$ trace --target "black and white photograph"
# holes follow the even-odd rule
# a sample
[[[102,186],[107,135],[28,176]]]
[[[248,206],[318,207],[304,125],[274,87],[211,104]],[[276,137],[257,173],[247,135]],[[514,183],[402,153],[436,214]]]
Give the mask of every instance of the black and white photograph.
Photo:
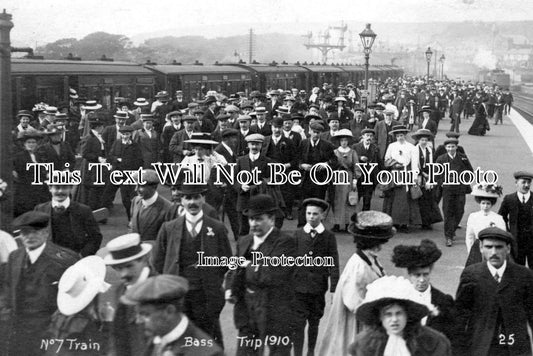
[[[0,5],[0,356],[529,356],[533,356],[533,14],[533,2],[526,0],[385,0],[205,1],[4,0]]]

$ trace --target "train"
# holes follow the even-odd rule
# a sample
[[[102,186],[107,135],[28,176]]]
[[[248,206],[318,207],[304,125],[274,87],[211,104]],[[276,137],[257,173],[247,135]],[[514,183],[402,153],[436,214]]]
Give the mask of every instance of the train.
[[[479,72],[478,78],[479,82],[480,82],[492,85],[496,85],[503,89],[504,88],[509,88],[511,83],[510,79],[510,75],[506,73],[500,69],[496,69],[492,70],[484,70]]]
[[[201,100],[209,90],[213,90],[227,95],[238,92],[250,93],[253,89],[263,92],[271,88],[287,90],[293,88],[303,89],[309,92],[315,86],[320,86],[325,82],[336,87],[341,84],[362,82],[365,78],[365,68],[361,65],[298,63],[266,63],[251,62],[203,64],[198,61],[192,64],[182,64],[175,61],[169,64],[158,64],[149,61],[143,64],[115,61],[104,56],[99,60],[86,61],[70,56],[65,60],[53,60],[38,58],[12,58],[11,63],[12,93],[13,111],[31,109],[36,102],[54,103],[69,102],[69,88],[75,89],[81,98],[98,100],[105,110],[112,110],[115,98],[125,98],[132,102],[138,97],[153,98],[158,91],[165,90],[172,94],[177,90],[182,90],[186,101]],[[390,77],[395,78],[403,76],[404,72],[399,66],[369,66],[369,78],[382,81]]]

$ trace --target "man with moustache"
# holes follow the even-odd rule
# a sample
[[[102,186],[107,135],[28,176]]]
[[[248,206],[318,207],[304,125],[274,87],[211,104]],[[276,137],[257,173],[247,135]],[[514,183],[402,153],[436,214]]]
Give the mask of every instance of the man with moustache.
[[[509,260],[511,246],[514,242],[512,234],[495,227],[488,227],[479,232],[478,237],[481,242],[481,251],[485,261],[465,267],[461,275],[456,298],[457,315],[456,324],[459,329],[460,336],[456,341],[461,355],[500,356],[531,355],[531,341],[528,331],[528,324],[533,326],[533,275],[530,270]]]
[[[185,301],[185,314],[200,328],[213,337],[218,344],[223,345],[223,341],[219,318],[220,314],[225,303],[222,285],[227,268],[223,266],[218,267],[214,266],[202,267],[198,266],[199,257],[202,252],[204,257],[232,257],[232,252],[227,235],[227,231],[223,223],[204,214],[203,207],[208,186],[202,185],[184,184],[181,189],[181,204],[185,210],[185,214],[163,224],[159,230],[153,254],[153,264],[157,272],[162,273],[182,276],[188,280],[190,289]]]
[[[519,171],[514,173],[516,188],[516,192],[505,196],[499,209],[498,214],[502,216],[507,225],[508,229],[514,237],[517,243],[517,251],[514,251],[515,259],[516,263],[526,266],[526,259],[530,269],[533,269],[533,201],[530,190],[533,173],[523,171]]]
[[[169,184],[171,193],[171,205],[169,211],[165,215],[165,221],[170,221],[175,219],[180,216],[184,216],[186,212],[184,208],[181,203],[182,195],[182,187],[184,183],[182,176],[176,180],[176,184]],[[219,218],[218,211],[214,207],[207,203],[205,203],[202,207],[204,214],[216,220],[220,220]]]
[[[69,249],[83,257],[95,254],[98,250],[102,241],[102,235],[98,225],[94,218],[92,210],[86,205],[73,201],[71,197],[73,186],[66,184],[49,184],[49,190],[51,194],[51,201],[37,205],[34,210],[40,212],[44,213],[49,217],[50,223],[50,241],[57,245]]]
[[[105,151],[108,155],[112,146],[115,141],[120,140],[121,136],[120,132],[120,128],[124,126],[129,117],[127,112],[121,111],[116,111],[118,112],[112,116],[115,118],[115,125],[106,126],[102,132],[101,136],[105,143]]]
[[[2,286],[2,293],[7,304],[2,312],[3,317],[8,316],[9,334],[1,336],[9,341],[9,349],[7,355],[25,356],[42,354],[41,345],[41,339],[50,323],[52,314],[57,310],[57,304],[58,282],[64,271],[78,260],[78,255],[70,250],[59,246],[49,240],[49,214],[37,211],[29,211],[16,218],[13,222],[14,228],[19,229],[23,247],[12,252],[5,267],[5,280]]]
[[[364,119],[363,118],[363,114],[364,110],[361,108],[357,107],[353,109],[354,113],[354,118],[350,121],[349,128],[351,131],[355,142],[359,142],[362,134],[361,135],[362,130],[363,130],[370,127],[369,123]]]
[[[150,240],[155,241],[157,237],[159,229],[165,221],[165,217],[171,209],[171,203],[157,192],[160,181],[156,171],[149,169],[143,171],[142,177],[135,176],[139,182],[145,182],[145,184],[137,184],[136,188],[137,196],[134,197],[131,203],[131,232],[140,234],[142,241]]]
[[[272,266],[262,260],[256,260],[256,265],[253,264],[253,255],[259,253],[265,256],[279,256],[296,257],[296,244],[293,238],[284,234],[274,226],[276,214],[278,208],[274,200],[268,195],[260,194],[251,198],[244,213],[249,220],[250,234],[239,239],[237,246],[237,256],[246,258],[246,262],[237,269],[229,273],[226,285],[226,299],[235,304],[234,311],[234,323],[239,332],[237,344],[237,355],[263,355],[267,345],[270,350],[270,355],[289,356],[291,351],[291,339],[295,317],[294,312],[294,293],[293,274],[294,268],[289,266]],[[288,342],[263,343],[257,348],[257,340],[268,340],[273,335],[277,340],[288,339]]]
[[[141,243],[140,235],[136,233],[131,233],[114,238],[105,245],[106,254],[103,259],[106,265],[111,267],[116,271],[120,278],[120,282],[112,286],[107,293],[112,296],[116,309],[112,330],[114,343],[114,349],[116,356],[139,356],[143,355],[144,347],[146,343],[142,325],[137,323],[136,312],[135,308],[129,305],[124,304],[119,300],[131,287],[142,283],[150,277],[157,275],[155,271],[151,266],[149,262],[149,255],[152,249],[152,245],[148,243]]]

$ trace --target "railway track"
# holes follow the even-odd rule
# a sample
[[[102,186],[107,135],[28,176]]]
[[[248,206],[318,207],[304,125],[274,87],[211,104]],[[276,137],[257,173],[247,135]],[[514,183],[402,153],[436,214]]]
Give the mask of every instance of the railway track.
[[[531,124],[533,125],[533,97],[516,93],[513,93],[514,100],[513,107],[516,110]]]

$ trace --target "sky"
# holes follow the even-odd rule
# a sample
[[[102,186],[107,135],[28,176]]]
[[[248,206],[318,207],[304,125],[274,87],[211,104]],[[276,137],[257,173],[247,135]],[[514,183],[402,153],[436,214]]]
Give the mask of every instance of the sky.
[[[252,24],[258,33],[267,32],[284,32],[283,24],[306,23],[338,23],[342,21],[373,22],[491,21],[516,21],[533,19],[533,1],[529,0],[336,0],[329,2],[322,0],[263,0],[259,1],[209,0],[186,1],[178,0],[159,0],[151,3],[144,0],[3,0],[1,6],[13,15],[14,29],[10,32],[13,45],[35,46],[63,38],[81,38],[92,32],[103,31],[135,38],[138,34],[154,33],[161,34],[168,30],[168,35],[202,35],[206,37],[233,35],[240,33]],[[226,25],[221,29],[214,25]]]

